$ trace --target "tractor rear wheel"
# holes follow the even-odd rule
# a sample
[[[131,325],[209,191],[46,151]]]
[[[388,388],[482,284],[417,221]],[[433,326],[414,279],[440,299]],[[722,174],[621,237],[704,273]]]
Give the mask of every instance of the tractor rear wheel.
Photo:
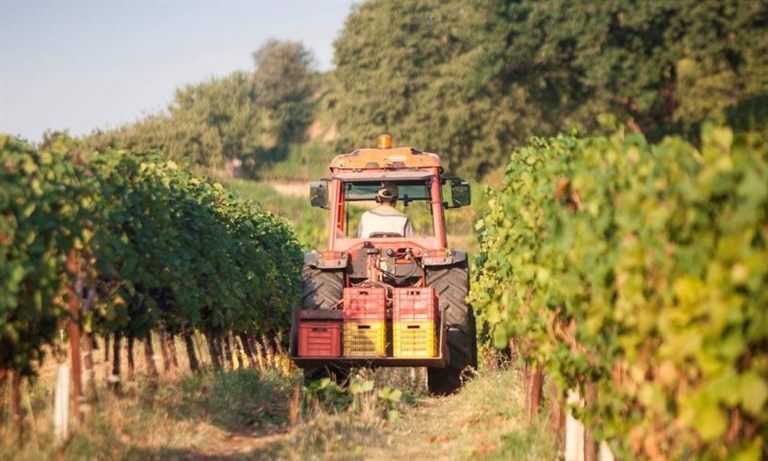
[[[343,296],[344,274],[340,271],[324,271],[305,264],[302,274],[303,278],[302,305],[303,310],[331,309],[341,301]],[[340,384],[344,384],[348,378],[348,369],[332,366],[304,368],[304,384],[309,384],[313,381],[328,377]]]
[[[454,393],[462,386],[462,373],[466,368],[477,369],[477,353],[475,317],[472,308],[465,300],[468,294],[469,286],[469,272],[467,262],[465,261],[454,266],[442,268],[427,269],[427,286],[433,286],[438,294],[447,329],[447,340],[450,357],[450,364],[444,368],[428,368],[428,387],[431,394],[444,395]]]
[[[307,310],[330,309],[336,305],[341,300],[343,295],[344,275],[342,271],[324,271],[305,264],[302,274],[303,280],[302,303],[302,309]]]

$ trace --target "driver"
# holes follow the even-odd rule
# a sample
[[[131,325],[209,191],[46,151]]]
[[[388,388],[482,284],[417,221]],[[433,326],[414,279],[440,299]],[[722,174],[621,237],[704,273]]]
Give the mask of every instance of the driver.
[[[361,218],[358,228],[358,237],[363,238],[367,238],[374,233],[393,233],[399,236],[409,237],[413,236],[413,228],[411,223],[407,216],[395,208],[398,197],[398,188],[396,184],[390,183],[384,183],[377,193],[376,200],[379,205],[375,208],[364,213]]]

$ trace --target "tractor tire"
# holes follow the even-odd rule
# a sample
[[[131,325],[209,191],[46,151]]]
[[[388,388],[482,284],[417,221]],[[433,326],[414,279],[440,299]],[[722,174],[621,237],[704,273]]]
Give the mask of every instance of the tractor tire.
[[[303,279],[302,302],[302,309],[307,310],[330,309],[334,306],[343,298],[344,275],[342,271],[323,271],[305,264],[302,274]]]
[[[302,310],[332,309],[343,298],[344,276],[343,271],[325,271],[306,265],[303,268]],[[348,379],[348,369],[332,366],[303,368],[305,385],[309,385],[313,381],[325,378],[330,378],[339,384],[344,385]]]
[[[477,358],[476,325],[474,313],[471,307],[466,301],[469,289],[469,274],[468,265],[465,261],[454,266],[441,268],[427,269],[427,286],[433,286],[439,298],[447,329],[447,338],[450,360],[449,366],[442,368],[428,368],[428,389],[431,394],[444,395],[456,392],[462,386],[462,373],[468,368],[477,370]]]

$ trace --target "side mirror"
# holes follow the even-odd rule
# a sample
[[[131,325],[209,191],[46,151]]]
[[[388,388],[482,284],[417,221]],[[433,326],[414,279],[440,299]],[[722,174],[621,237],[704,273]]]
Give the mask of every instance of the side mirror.
[[[451,203],[448,208],[457,208],[467,206],[471,204],[471,192],[469,183],[464,180],[457,179],[452,181],[450,185],[451,195]]]
[[[310,182],[310,200],[311,206],[320,208],[329,209],[328,198],[328,186],[326,181],[321,180],[319,181],[314,181]]]

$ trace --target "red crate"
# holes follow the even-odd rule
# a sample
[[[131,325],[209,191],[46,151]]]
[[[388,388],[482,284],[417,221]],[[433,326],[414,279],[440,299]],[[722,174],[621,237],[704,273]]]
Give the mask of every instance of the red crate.
[[[342,322],[314,322],[302,322],[299,326],[299,334],[298,355],[306,357],[341,357],[341,344]]]
[[[436,293],[433,287],[424,287],[422,288],[395,288],[393,291],[394,300],[393,309],[393,321],[397,323],[402,322],[434,322],[438,317],[438,303]]]
[[[374,321],[384,321],[386,313],[386,292],[385,288],[377,287],[349,287],[344,289],[343,294],[343,317],[345,321],[365,322]]]

